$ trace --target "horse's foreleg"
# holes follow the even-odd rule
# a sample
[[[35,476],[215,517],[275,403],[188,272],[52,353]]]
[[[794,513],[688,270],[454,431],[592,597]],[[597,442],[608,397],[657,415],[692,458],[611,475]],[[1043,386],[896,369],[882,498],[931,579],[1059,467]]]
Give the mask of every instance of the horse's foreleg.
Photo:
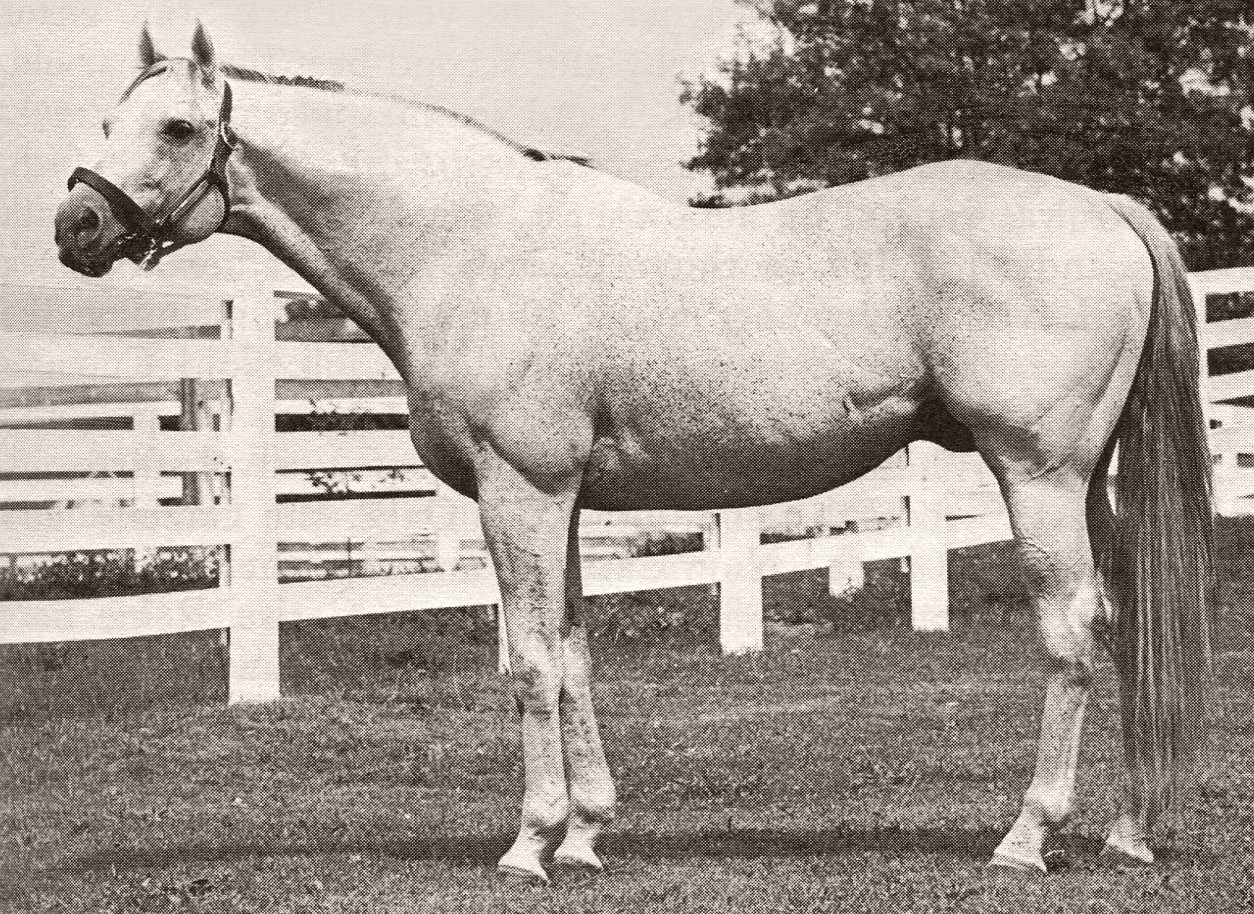
[[[517,702],[521,718],[524,784],[520,831],[515,842],[499,863],[500,869],[547,881],[542,861],[564,833],[570,806],[563,760],[559,700],[562,685],[563,643],[568,627],[564,609],[565,589],[566,539],[578,488],[576,481],[556,492],[540,490],[504,460],[490,454],[482,458],[478,471],[478,490],[484,534],[499,578]]]
[[[1048,672],[1035,771],[1018,819],[995,853],[992,864],[1045,871],[1042,847],[1050,830],[1062,824],[1072,810],[1084,712],[1089,698],[1094,658],[1093,626],[1103,606],[1086,530],[1084,509],[1086,481],[1065,469],[1037,477],[1007,473],[1003,478],[1011,519],[1038,612],[1043,644],[1047,654]]]
[[[556,863],[599,869],[602,865],[595,851],[595,841],[603,826],[614,817],[615,790],[606,761],[593,708],[590,678],[590,661],[584,617],[579,542],[579,517],[576,509],[569,529],[566,575],[566,608],[569,625],[562,643],[563,666],[560,714],[571,804],[566,836],[554,857]]]

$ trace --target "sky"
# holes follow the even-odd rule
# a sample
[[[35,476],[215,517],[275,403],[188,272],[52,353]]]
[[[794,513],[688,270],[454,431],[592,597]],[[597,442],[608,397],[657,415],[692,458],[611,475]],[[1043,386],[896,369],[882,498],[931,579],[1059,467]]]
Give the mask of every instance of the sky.
[[[0,5],[0,135],[6,139],[0,147],[0,248],[8,268],[0,279],[4,324],[11,330],[92,330],[111,318],[118,326],[181,321],[188,306],[179,293],[216,298],[251,284],[279,282],[288,275],[267,253],[242,240],[220,236],[177,253],[148,275],[123,262],[104,280],[86,280],[58,264],[52,238],[52,219],[73,166],[88,163],[102,118],[134,73],[139,27],[148,19],[161,52],[186,56],[196,18],[203,20],[223,60],[272,72],[333,78],[366,90],[383,90],[458,109],[529,145],[590,155],[598,166],[681,202],[707,183],[678,164],[698,151],[700,123],[679,101],[680,76],[708,71],[735,44],[738,24],[753,17],[733,0],[354,0],[350,3],[306,0],[246,0],[67,2],[12,1]],[[29,284],[66,290],[65,294],[22,294]],[[0,375],[12,376],[19,366],[4,366],[0,349]],[[165,297],[181,307],[155,307]]]

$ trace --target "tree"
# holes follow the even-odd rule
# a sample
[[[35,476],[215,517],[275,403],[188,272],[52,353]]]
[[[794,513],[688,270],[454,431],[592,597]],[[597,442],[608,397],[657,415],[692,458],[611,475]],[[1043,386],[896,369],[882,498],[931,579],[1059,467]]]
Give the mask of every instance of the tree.
[[[754,6],[775,35],[757,42],[684,87],[683,100],[709,122],[702,148],[687,167],[712,173],[717,193],[692,202],[707,206],[775,199],[940,160],[970,157],[1042,172],[1106,191],[1128,193],[1153,207],[1176,237],[1193,269],[1254,263],[1254,106],[1254,9],[1241,0],[740,0]]]

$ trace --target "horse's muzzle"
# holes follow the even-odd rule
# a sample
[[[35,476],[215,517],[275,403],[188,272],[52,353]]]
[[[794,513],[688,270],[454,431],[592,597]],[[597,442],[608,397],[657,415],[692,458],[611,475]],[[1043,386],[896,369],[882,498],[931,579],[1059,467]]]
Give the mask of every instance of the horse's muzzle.
[[[108,273],[117,257],[116,243],[123,230],[106,201],[92,189],[84,187],[74,189],[59,207],[54,220],[55,239],[61,263],[87,276],[99,277]]]

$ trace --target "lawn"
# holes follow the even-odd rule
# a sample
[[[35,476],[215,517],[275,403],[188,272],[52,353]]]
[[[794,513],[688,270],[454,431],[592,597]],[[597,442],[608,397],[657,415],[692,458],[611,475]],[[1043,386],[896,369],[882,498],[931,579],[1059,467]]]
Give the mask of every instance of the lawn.
[[[608,872],[596,877],[568,875],[543,888],[499,879],[493,868],[515,829],[521,765],[508,683],[492,672],[495,634],[480,612],[298,624],[284,630],[284,702],[227,709],[222,650],[214,633],[119,642],[0,649],[0,911],[119,912],[717,911],[1200,912],[1254,910],[1254,664],[1254,588],[1239,575],[1254,553],[1254,524],[1227,524],[1223,529],[1224,560],[1214,747],[1204,790],[1159,842],[1162,862],[1153,868],[1123,868],[1098,859],[1117,774],[1115,689],[1108,664],[1100,673],[1086,738],[1078,815],[1062,833],[1048,878],[996,876],[982,866],[1013,817],[1030,772],[1042,683],[1031,627],[999,547],[970,550],[953,560],[955,623],[952,634],[917,635],[901,624],[901,579],[892,568],[879,568],[859,600],[830,600],[821,573],[770,580],[771,644],[761,655],[722,659],[713,648],[711,603],[705,591],[647,595],[597,606],[597,696],[610,759],[620,788],[621,814],[603,843]]]

